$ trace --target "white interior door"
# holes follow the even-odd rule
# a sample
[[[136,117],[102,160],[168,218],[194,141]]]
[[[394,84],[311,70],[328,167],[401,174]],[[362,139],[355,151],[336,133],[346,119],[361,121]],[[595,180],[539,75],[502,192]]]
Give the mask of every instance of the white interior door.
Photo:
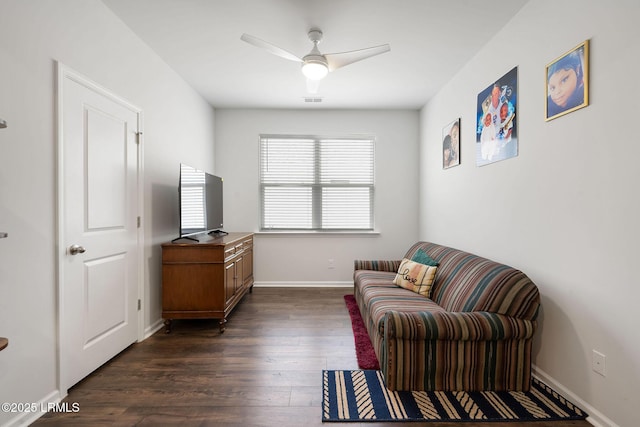
[[[138,335],[138,308],[139,258],[138,206],[139,110],[61,65],[58,70],[59,122],[59,196],[60,346],[60,384],[63,395],[73,385],[134,342]]]

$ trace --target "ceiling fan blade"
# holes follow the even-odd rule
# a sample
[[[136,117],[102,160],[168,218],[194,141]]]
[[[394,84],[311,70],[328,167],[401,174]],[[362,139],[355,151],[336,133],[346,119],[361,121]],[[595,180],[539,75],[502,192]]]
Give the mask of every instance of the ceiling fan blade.
[[[245,33],[241,35],[241,40],[242,40],[257,47],[262,48],[268,51],[273,54],[292,61],[298,62],[302,62],[302,59],[292,53],[289,52],[270,43]]]
[[[346,52],[327,54],[324,55],[328,63],[329,70],[333,71],[339,68],[364,59],[390,51],[390,46],[387,44],[353,51]]]

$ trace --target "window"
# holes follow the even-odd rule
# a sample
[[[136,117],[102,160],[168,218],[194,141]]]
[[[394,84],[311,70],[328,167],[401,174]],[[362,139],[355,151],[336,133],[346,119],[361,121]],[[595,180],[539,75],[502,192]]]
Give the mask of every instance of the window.
[[[260,174],[262,230],[309,230],[316,231],[373,230],[374,156],[374,139],[370,137],[340,138],[325,138],[310,136],[262,135],[260,139]]]

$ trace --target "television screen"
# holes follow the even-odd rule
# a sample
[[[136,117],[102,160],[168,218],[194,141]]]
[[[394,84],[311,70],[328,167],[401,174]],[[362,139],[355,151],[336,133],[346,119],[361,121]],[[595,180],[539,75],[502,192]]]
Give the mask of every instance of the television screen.
[[[180,237],[219,230],[223,227],[223,179],[187,165],[181,163],[180,168],[179,193],[180,233]]]

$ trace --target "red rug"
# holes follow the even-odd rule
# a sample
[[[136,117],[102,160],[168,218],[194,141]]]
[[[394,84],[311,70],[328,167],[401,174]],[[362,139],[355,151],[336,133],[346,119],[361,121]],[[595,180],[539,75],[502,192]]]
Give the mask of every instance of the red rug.
[[[379,370],[380,368],[374,349],[360,313],[358,306],[353,295],[345,295],[344,298],[349,314],[350,314],[354,336],[356,354],[359,368],[363,370]]]

